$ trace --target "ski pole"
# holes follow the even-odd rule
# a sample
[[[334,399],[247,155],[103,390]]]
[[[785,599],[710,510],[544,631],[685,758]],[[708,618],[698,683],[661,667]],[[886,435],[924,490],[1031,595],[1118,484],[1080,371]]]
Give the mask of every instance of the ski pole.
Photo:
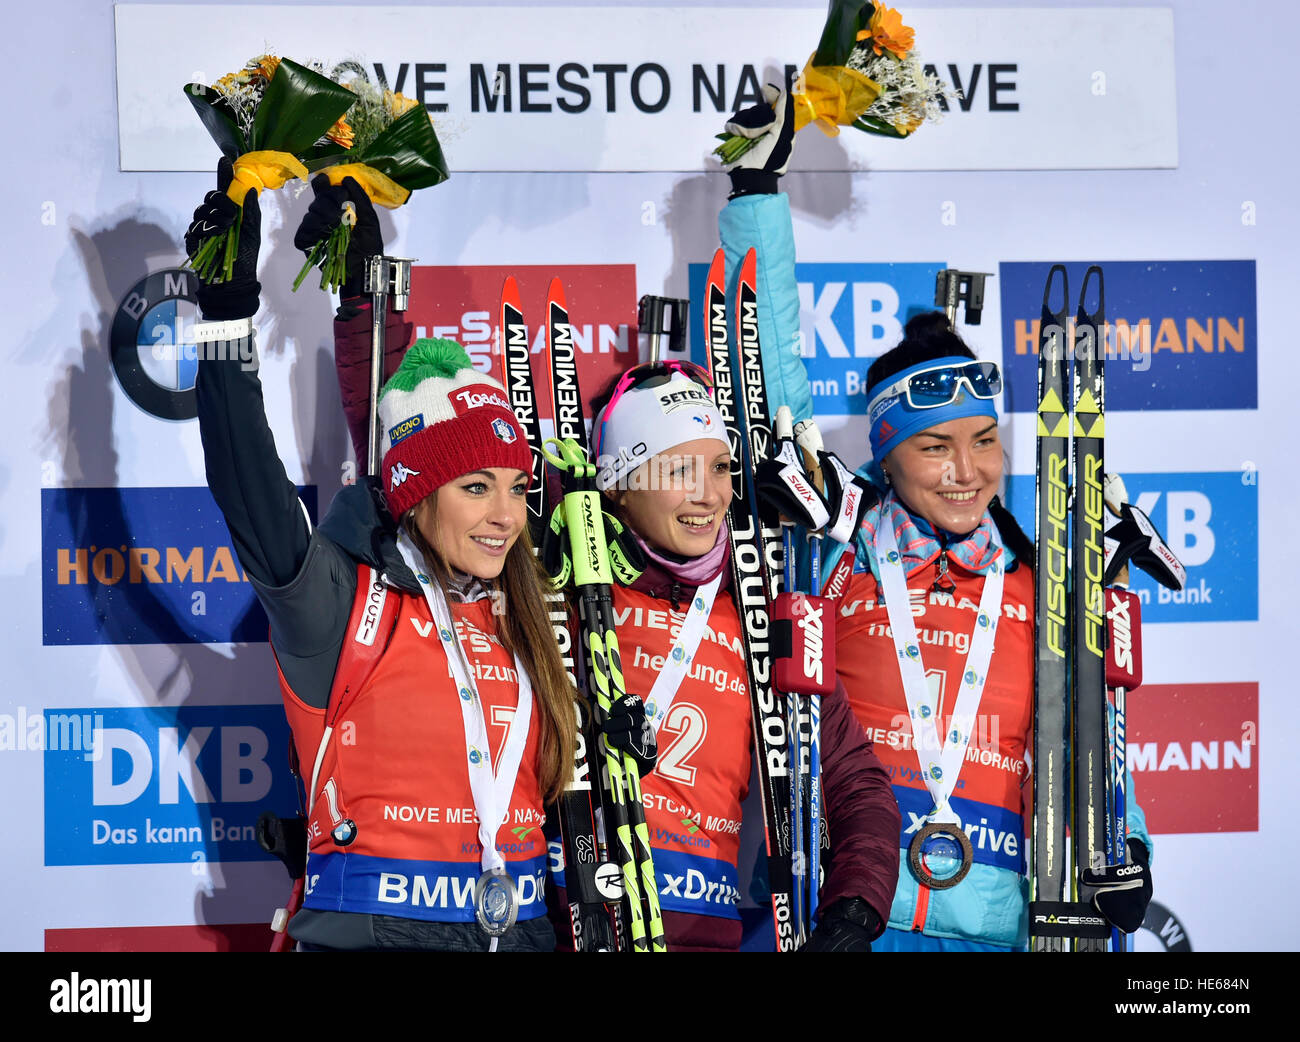
[[[371,329],[371,362],[368,431],[368,449],[367,474],[372,477],[378,476],[382,461],[380,428],[378,422],[378,399],[384,380],[384,359],[386,347],[386,322],[389,296],[392,296],[392,310],[396,312],[406,311],[409,300],[411,259],[375,255],[366,259],[363,274],[363,291],[371,296],[372,306]]]
[[[596,468],[576,441],[550,439],[543,450],[544,457],[565,476],[564,509],[575,582],[580,595],[590,667],[590,686],[596,697],[598,724],[603,726],[615,701],[626,697],[610,590],[613,578],[605,536],[604,514],[595,482]],[[602,740],[609,781],[614,834],[618,837],[633,951],[666,951],[663,923],[636,762],[628,752],[618,753]]]

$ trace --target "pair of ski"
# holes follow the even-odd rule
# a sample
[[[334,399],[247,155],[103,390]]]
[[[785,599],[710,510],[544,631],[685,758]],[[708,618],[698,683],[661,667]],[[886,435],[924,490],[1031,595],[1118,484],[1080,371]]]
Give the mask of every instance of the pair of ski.
[[[1123,937],[1093,908],[1083,872],[1126,863],[1125,694],[1140,682],[1138,600],[1125,589],[1130,560],[1169,588],[1181,589],[1186,573],[1144,513],[1128,502],[1121,480],[1104,474],[1104,448],[1106,331],[1103,271],[1096,265],[1088,267],[1070,328],[1068,274],[1063,264],[1049,270],[1042,306],[1038,356],[1035,616],[1034,793],[1030,920],[1031,949],[1038,951],[1087,951],[1124,950]],[[1062,305],[1054,311],[1049,300],[1059,277]],[[1096,308],[1087,310],[1088,287],[1096,279]],[[1113,722],[1108,721],[1108,686],[1116,692]],[[1107,507],[1120,519],[1109,531],[1104,528]]]
[[[843,495],[833,495],[835,510],[828,509],[821,481],[807,470],[803,456],[829,462],[812,423],[802,427],[797,450],[788,410],[779,409],[775,427],[770,419],[757,317],[756,252],[750,249],[737,272],[734,308],[728,312],[724,251],[716,252],[706,280],[703,323],[705,347],[717,405],[731,441],[733,497],[728,516],[733,590],[737,598],[747,670],[777,951],[794,951],[809,937],[816,914],[823,853],[830,845],[823,812],[820,771],[820,697],[834,689],[833,610],[828,600],[796,591],[791,521],[811,533],[816,549],[820,531],[844,508]],[[807,585],[814,594],[818,590],[820,565],[815,551]],[[733,366],[728,327],[734,316],[737,368]]]
[[[530,342],[515,279],[508,277],[502,291],[500,316],[505,384],[513,408],[532,451],[532,483],[527,497],[529,525],[535,551],[544,555],[558,587],[572,580],[579,593],[581,644],[586,654],[584,676],[595,707],[579,694],[568,611],[562,593],[554,593],[550,616],[574,691],[574,706],[578,724],[572,776],[556,805],[574,947],[576,951],[665,951],[664,928],[635,760],[600,743],[604,770],[594,781],[588,753],[612,705],[626,695],[614,621],[611,587],[615,563],[623,563],[624,578],[636,569],[607,545],[607,526],[612,523],[603,510],[588,449],[572,336],[561,282],[552,280],[546,302],[546,339],[550,379],[550,402],[556,437],[543,449],[537,398],[532,379]],[[563,497],[551,510],[544,463],[550,461],[563,475]],[[568,551],[554,537],[569,538]],[[598,829],[597,807],[605,829]]]

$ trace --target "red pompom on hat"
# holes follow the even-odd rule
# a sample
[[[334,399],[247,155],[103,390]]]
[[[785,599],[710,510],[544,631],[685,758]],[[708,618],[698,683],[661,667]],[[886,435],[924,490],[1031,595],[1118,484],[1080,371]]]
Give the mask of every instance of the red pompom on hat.
[[[532,454],[500,382],[474,369],[470,358],[460,345],[448,339],[423,339],[415,341],[382,391],[378,407],[381,429],[382,466],[381,477],[389,510],[396,519],[442,485],[472,471],[497,467],[515,469],[531,477]]]

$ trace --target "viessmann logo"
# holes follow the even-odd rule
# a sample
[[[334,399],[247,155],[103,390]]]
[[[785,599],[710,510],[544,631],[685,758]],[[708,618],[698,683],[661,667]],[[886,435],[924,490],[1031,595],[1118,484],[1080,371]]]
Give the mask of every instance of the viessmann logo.
[[[97,488],[41,490],[43,643],[49,645],[158,643],[263,642],[267,640],[267,620],[233,552],[228,529],[207,488]],[[315,519],[316,489],[313,485],[299,490],[310,515]]]

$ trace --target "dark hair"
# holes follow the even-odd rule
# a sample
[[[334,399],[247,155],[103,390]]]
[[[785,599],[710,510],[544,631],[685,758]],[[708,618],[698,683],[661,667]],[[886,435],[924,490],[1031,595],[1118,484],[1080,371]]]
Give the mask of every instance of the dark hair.
[[[874,361],[867,371],[867,392],[869,398],[873,389],[906,369],[927,361],[956,356],[975,358],[975,354],[952,329],[946,314],[938,310],[915,315],[906,324],[903,338],[899,344]]]

